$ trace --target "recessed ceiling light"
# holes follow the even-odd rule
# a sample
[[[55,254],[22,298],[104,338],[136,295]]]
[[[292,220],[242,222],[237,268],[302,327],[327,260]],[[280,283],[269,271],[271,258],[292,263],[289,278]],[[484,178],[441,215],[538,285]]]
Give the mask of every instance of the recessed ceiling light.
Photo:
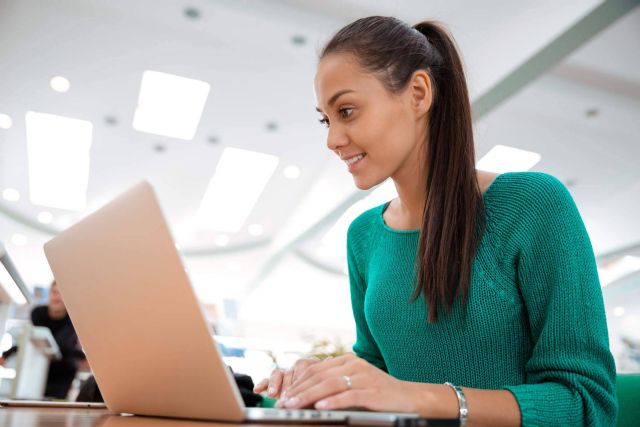
[[[47,211],[43,211],[38,214],[38,221],[43,224],[49,224],[51,223],[53,219],[53,215],[49,212]]]
[[[481,159],[477,163],[476,168],[481,170],[498,173],[521,171],[527,171],[537,164],[541,158],[540,154],[515,148],[502,145],[496,145]]]
[[[598,116],[599,114],[599,109],[595,108],[590,108],[585,111],[585,116],[589,118],[593,118]]]
[[[27,243],[27,238],[26,236],[22,234],[17,233],[12,235],[11,240],[11,241],[14,245],[19,246],[26,245]]]
[[[201,117],[211,86],[206,82],[150,70],[144,72],[133,122],[133,128],[138,131],[187,140],[193,139],[198,127]]]
[[[217,235],[214,240],[214,243],[218,246],[222,247],[226,247],[229,243],[230,239],[229,236],[225,235]]]
[[[196,217],[197,222],[204,227],[224,232],[236,232],[241,229],[274,172],[279,162],[278,157],[262,153],[228,147],[225,148],[217,165],[215,173],[209,183]]]
[[[624,307],[619,306],[614,308],[613,312],[616,317],[620,317],[624,315],[625,311]]]
[[[217,144],[220,142],[220,138],[219,137],[215,135],[212,135],[208,137],[207,140],[210,144]]]
[[[116,116],[112,115],[107,115],[106,117],[105,115],[104,121],[106,125],[114,127],[117,126],[118,122],[118,118]]]
[[[70,81],[64,77],[60,76],[56,76],[50,79],[50,87],[55,91],[61,93],[66,93],[70,88]]]
[[[193,20],[199,19],[201,17],[201,13],[200,10],[194,7],[188,7],[184,9],[184,13],[185,17],[186,17]]]
[[[262,225],[258,224],[252,224],[248,227],[248,231],[250,235],[255,236],[260,236],[262,235],[264,231]]]
[[[14,201],[18,201],[20,198],[20,194],[18,190],[12,188],[8,188],[4,190],[3,191],[3,197],[5,200],[13,202]]]
[[[283,172],[284,176],[289,179],[296,179],[300,176],[301,172],[299,168],[296,166],[290,165],[285,168]]]
[[[93,127],[91,122],[49,114],[33,112],[26,112],[26,126],[30,200],[33,204],[71,210],[81,211],[85,208],[90,164],[90,151]]]
[[[163,153],[166,151],[166,147],[165,145],[160,143],[156,143],[153,147],[154,151],[158,153]]]
[[[5,130],[10,129],[13,123],[11,118],[8,114],[1,113],[0,116],[0,128]]]
[[[297,34],[299,35],[294,35],[291,39],[292,44],[296,46],[302,46],[306,44],[306,38],[302,35],[301,35]]]
[[[265,127],[268,131],[273,132],[277,130],[279,126],[278,127],[278,123],[274,121],[269,121],[271,122],[267,122]]]

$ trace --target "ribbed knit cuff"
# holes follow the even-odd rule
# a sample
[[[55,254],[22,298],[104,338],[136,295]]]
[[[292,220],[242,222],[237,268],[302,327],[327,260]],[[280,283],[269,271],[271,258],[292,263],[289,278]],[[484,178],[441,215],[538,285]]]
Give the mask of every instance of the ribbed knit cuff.
[[[580,398],[572,393],[568,388],[558,383],[542,383],[538,384],[527,384],[503,387],[508,390],[515,396],[521,411],[521,427],[544,426],[572,426],[570,425],[582,426],[584,420],[582,412],[582,404]]]

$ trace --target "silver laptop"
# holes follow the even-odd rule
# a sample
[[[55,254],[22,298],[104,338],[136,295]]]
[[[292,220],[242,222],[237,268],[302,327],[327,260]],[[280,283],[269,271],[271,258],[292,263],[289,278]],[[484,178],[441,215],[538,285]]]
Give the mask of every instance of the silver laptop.
[[[354,411],[329,411],[246,408],[232,375],[225,365],[181,261],[152,188],[148,183],[142,182],[45,244],[45,253],[63,296],[67,308],[107,406],[112,412],[167,417],[230,421],[282,421],[331,423],[390,424],[401,418],[415,418],[416,414],[396,414]]]

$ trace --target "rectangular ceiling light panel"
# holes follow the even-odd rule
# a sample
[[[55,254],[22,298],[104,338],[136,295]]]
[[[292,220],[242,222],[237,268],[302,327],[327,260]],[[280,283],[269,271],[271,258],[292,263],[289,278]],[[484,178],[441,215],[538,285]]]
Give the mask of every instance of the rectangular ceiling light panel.
[[[81,211],[85,208],[90,166],[90,150],[92,138],[92,122],[50,114],[40,113],[31,111],[26,113],[26,125],[29,179],[30,200],[33,204],[50,207],[77,211]]]
[[[541,159],[540,154],[515,148],[502,145],[495,145],[484,157],[478,161],[476,168],[482,170],[497,173],[513,172],[522,171],[527,171],[537,164]]]
[[[187,140],[193,139],[197,130],[204,107],[210,90],[210,85],[206,82],[155,71],[144,71],[137,106],[134,116],[133,128],[138,131]]]
[[[224,150],[203,198],[196,219],[198,224],[204,227],[223,232],[236,232],[241,229],[278,165],[279,160],[276,156],[245,150],[228,147]]]

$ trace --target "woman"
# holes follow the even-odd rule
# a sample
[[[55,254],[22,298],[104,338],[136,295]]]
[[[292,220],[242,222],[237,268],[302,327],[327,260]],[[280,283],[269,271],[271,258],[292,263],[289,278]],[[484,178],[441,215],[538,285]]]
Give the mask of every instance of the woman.
[[[417,412],[431,418],[458,418],[466,425],[614,425],[617,408],[614,389],[615,368],[609,348],[604,308],[592,248],[578,211],[565,187],[557,179],[542,173],[506,173],[498,176],[475,170],[471,113],[463,68],[451,36],[435,22],[423,22],[412,28],[395,18],[371,17],[358,20],[339,31],[322,51],[315,81],[318,110],[328,128],[327,146],[346,162],[358,189],[368,189],[392,177],[399,198],[362,214],[349,226],[347,247],[352,304],[357,332],[354,354],[321,362],[304,360],[287,373],[277,371],[255,388],[280,398],[278,406],[289,408],[313,406],[319,409],[363,407],[373,410]]]

